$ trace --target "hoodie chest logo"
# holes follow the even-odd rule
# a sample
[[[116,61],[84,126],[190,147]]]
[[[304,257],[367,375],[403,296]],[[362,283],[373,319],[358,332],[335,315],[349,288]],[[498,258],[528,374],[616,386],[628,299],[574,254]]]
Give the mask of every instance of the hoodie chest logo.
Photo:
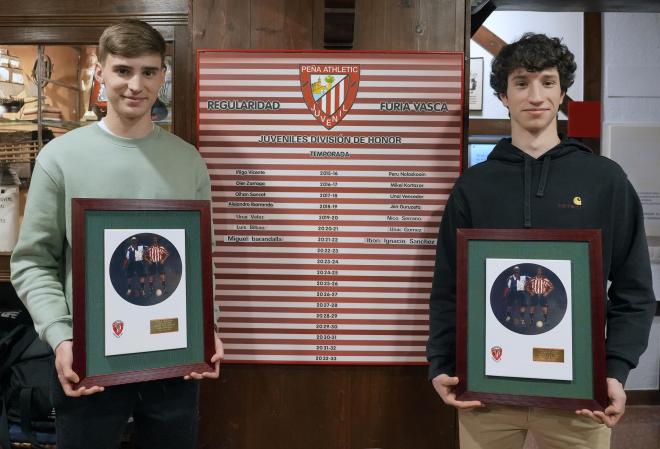
[[[581,196],[579,195],[575,195],[570,202],[563,203],[559,203],[557,207],[564,209],[581,209],[583,205],[583,200]]]

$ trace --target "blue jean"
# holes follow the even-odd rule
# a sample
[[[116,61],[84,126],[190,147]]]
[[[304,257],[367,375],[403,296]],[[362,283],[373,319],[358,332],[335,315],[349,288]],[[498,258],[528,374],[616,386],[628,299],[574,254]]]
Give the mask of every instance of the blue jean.
[[[192,449],[196,447],[198,421],[199,381],[177,378],[106,387],[104,392],[82,397],[66,397],[55,374],[52,385],[51,392],[56,414],[57,449],[118,449],[129,417],[133,415],[135,428],[134,443],[138,449]]]

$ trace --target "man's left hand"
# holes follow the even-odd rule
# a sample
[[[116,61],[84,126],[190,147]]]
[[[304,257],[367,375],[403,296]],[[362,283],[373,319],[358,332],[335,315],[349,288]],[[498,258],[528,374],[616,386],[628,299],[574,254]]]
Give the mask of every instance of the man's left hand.
[[[614,427],[618,422],[625,412],[626,396],[623,386],[617,379],[611,378],[607,378],[607,382],[608,396],[611,404],[603,411],[593,411],[585,409],[575,411],[579,415],[586,416],[610,428]]]
[[[193,372],[183,377],[187,380],[194,379],[200,380],[203,379],[214,379],[219,378],[220,362],[224,357],[224,353],[223,344],[218,335],[215,333],[215,353],[211,359],[211,363],[215,363],[215,369],[214,371],[198,373],[197,372]]]

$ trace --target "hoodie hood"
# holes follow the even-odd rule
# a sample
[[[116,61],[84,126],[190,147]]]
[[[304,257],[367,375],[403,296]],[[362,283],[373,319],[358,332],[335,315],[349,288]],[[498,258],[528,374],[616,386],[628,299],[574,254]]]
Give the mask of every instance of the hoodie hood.
[[[515,164],[519,164],[523,173],[524,223],[524,228],[532,228],[531,212],[532,172],[532,165],[542,163],[541,175],[536,190],[536,197],[543,197],[545,193],[545,189],[550,172],[551,161],[560,159],[581,151],[591,153],[591,150],[580,142],[576,140],[560,135],[560,143],[546,152],[537,160],[512,144],[511,138],[505,138],[500,140],[488,157],[488,160],[495,160]]]

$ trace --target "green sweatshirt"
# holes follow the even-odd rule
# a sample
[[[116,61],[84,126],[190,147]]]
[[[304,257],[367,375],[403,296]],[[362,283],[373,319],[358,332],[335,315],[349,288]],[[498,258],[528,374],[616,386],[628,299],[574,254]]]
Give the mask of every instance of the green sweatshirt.
[[[47,341],[53,349],[61,342],[72,338],[71,204],[71,198],[178,199],[210,199],[210,179],[204,163],[196,149],[191,145],[157,126],[147,137],[140,139],[126,139],[114,136],[94,124],[70,132],[52,141],[42,149],[36,161],[18,243],[11,257],[11,280],[19,296],[29,310],[41,339]]]

